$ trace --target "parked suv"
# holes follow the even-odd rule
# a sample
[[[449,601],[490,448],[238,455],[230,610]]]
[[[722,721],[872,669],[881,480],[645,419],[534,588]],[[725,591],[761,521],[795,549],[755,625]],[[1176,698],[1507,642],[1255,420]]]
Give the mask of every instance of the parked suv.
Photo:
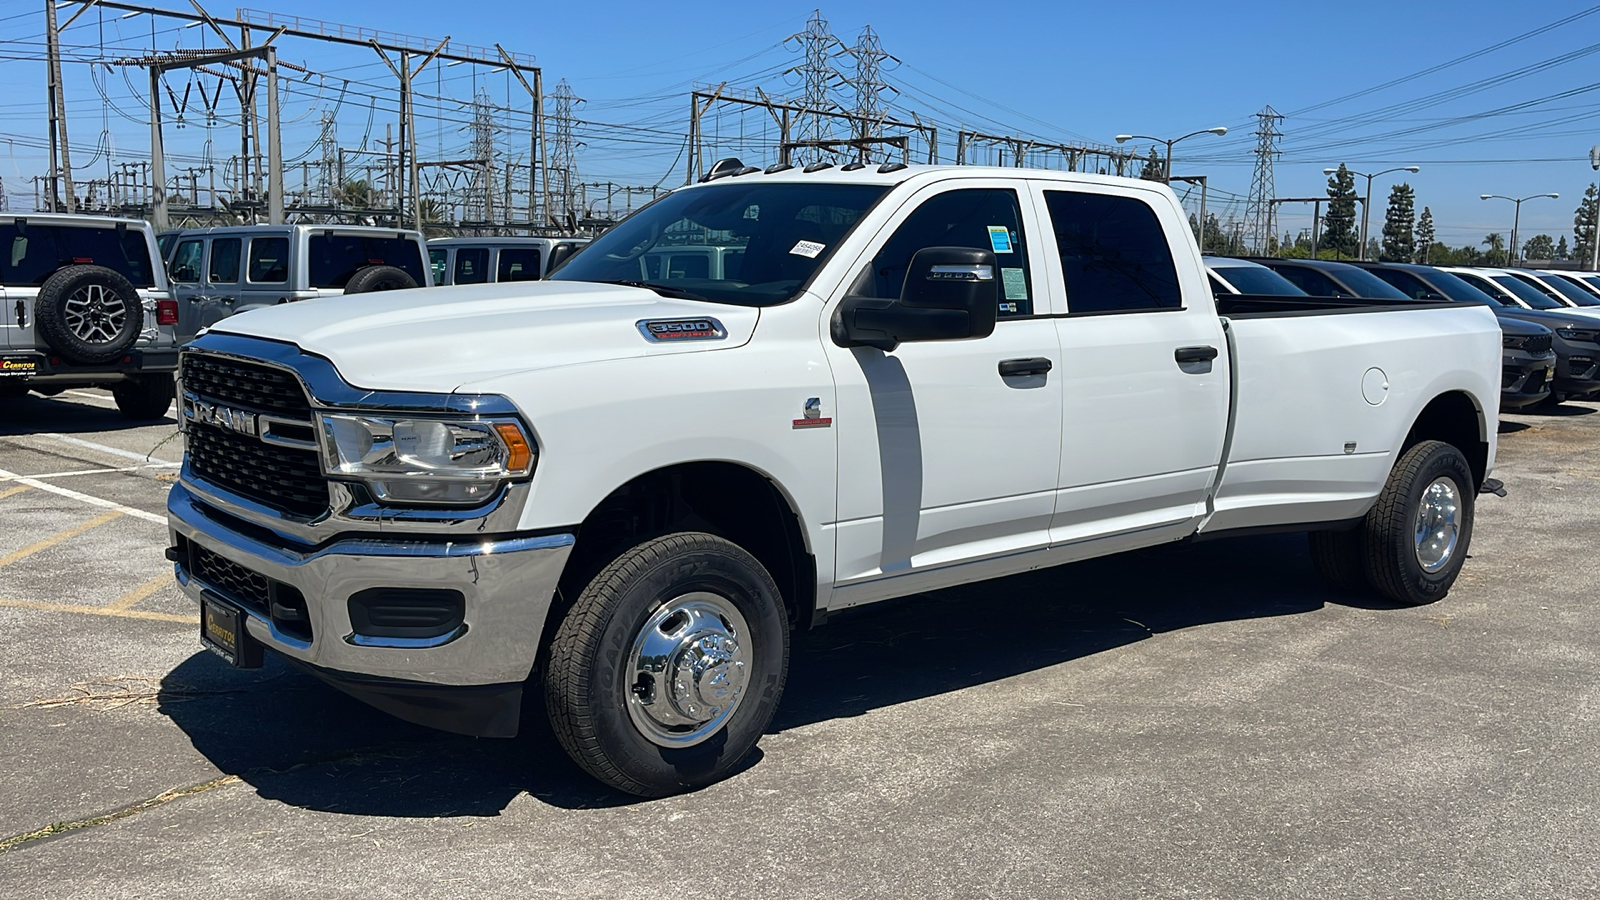
[[[177,332],[186,339],[226,317],[246,310],[318,297],[432,286],[423,238],[419,232],[379,227],[295,224],[235,226],[184,231],[172,238],[166,268],[183,313]]]
[[[427,244],[434,285],[449,285],[542,280],[547,274],[588,243],[588,238],[497,237],[477,238],[461,237],[428,240]]]
[[[110,387],[119,410],[130,419],[152,419],[164,415],[173,400],[179,338],[174,328],[181,315],[163,272],[153,229],[143,221],[79,215],[0,215],[0,398],[20,397],[31,391],[51,395],[73,387]]]

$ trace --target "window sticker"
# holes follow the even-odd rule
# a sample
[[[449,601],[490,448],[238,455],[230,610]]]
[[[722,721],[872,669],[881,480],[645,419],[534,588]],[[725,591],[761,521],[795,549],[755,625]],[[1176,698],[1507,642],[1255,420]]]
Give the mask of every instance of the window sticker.
[[[789,251],[791,255],[797,255],[812,259],[816,258],[822,251],[825,247],[825,244],[805,240],[801,240]]]
[[[1024,268],[1002,267],[1001,272],[1004,296],[1006,300],[1028,300],[1028,294],[1026,277]]]
[[[1018,312],[1018,304],[1014,302],[1001,302],[998,307],[998,311],[1001,313],[1007,313],[1014,314]]]
[[[997,254],[1014,252],[1009,228],[1001,225],[989,225],[987,229],[992,249]]]

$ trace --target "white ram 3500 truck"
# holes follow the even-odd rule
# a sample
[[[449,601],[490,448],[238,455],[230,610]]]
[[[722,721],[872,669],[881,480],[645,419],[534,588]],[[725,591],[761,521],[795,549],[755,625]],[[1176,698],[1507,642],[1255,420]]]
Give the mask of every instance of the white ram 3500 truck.
[[[293,304],[224,319],[184,351],[179,383],[188,452],[168,502],[177,578],[202,607],[202,639],[236,666],[258,665],[264,647],[396,716],[473,735],[515,734],[524,690],[540,693],[557,738],[587,771],[623,791],[655,796],[700,786],[728,774],[766,729],[785,685],[790,634],[846,607],[1187,538],[1264,529],[1309,531],[1317,569],[1338,585],[1416,604],[1444,596],[1467,556],[1475,498],[1494,465],[1501,332],[1487,307],[1213,295],[1182,209],[1169,189],[1147,182],[1052,171],[858,165],[716,169],[706,181],[671,193],[607,232],[543,282],[427,289]],[[737,250],[719,272],[674,272],[641,282],[640,257],[678,245]]]

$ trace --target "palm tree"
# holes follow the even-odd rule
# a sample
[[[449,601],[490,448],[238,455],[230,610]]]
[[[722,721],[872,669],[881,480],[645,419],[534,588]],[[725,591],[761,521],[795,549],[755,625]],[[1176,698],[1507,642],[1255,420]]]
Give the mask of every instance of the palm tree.
[[[1505,261],[1505,239],[1503,235],[1497,232],[1488,234],[1480,244],[1490,247],[1485,260],[1492,265],[1503,265]]]

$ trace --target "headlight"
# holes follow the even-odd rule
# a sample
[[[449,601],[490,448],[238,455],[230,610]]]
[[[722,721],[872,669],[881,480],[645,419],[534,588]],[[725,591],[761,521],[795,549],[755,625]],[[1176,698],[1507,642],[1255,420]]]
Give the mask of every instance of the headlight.
[[[1582,329],[1568,327],[1557,328],[1555,333],[1564,339],[1572,341],[1594,343],[1600,342],[1600,330]]]
[[[509,419],[459,420],[332,413],[318,414],[325,469],[331,475],[359,478],[368,484],[380,501],[428,504],[476,504],[488,499],[504,480],[529,474],[537,456],[532,442],[518,422]]]

